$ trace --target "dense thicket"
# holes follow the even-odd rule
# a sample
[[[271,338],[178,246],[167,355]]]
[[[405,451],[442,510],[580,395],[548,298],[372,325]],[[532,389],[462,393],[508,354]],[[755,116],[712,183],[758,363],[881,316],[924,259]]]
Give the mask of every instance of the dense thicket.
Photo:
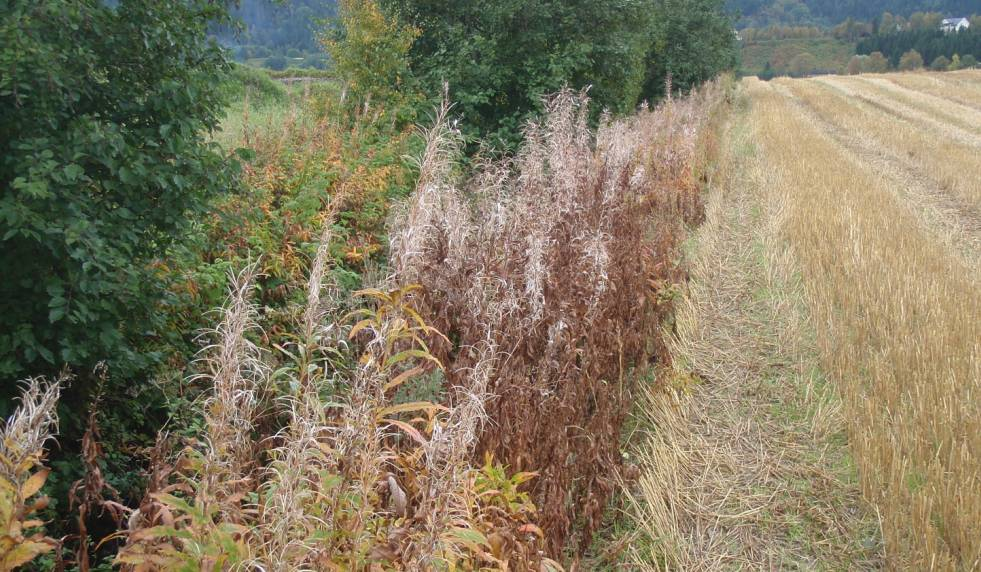
[[[735,68],[737,58],[731,20],[723,12],[721,0],[656,0],[653,11],[652,40],[647,57],[647,67],[643,98],[653,101],[663,96],[667,78],[670,77],[673,87],[687,92],[694,87],[716,76],[721,71]]]
[[[296,321],[309,297],[302,278],[330,258],[329,281],[344,293],[374,281],[370,269],[385,262],[385,222],[389,207],[412,188],[418,171],[405,158],[415,143],[410,122],[438,96],[445,79],[465,121],[497,144],[514,145],[550,91],[591,86],[593,97],[612,112],[630,112],[643,99],[661,96],[667,78],[684,91],[731,65],[733,36],[719,0],[644,0],[588,2],[489,0],[477,7],[398,0],[386,14],[371,0],[351,0],[343,34],[326,38],[340,81],[282,87],[252,68],[229,68],[224,50],[207,38],[217,24],[228,25],[225,3],[212,0],[7,0],[0,29],[0,262],[5,269],[0,288],[0,414],[7,414],[17,378],[69,369],[76,375],[60,399],[61,435],[44,491],[54,497],[43,513],[47,535],[69,538],[46,565],[74,551],[76,559],[108,557],[115,547],[97,542],[126,524],[118,517],[146,491],[156,494],[177,480],[170,470],[193,472],[193,467],[168,465],[163,443],[152,475],[137,472],[162,425],[192,445],[203,436],[214,444],[207,417],[226,406],[251,419],[235,426],[249,476],[265,474],[266,448],[290,415],[280,399],[294,396],[287,365],[295,359]],[[218,380],[239,374],[210,371],[210,361],[194,362],[196,334],[211,321],[206,313],[218,303],[228,270],[252,268],[257,330],[214,335],[268,348],[256,369],[271,374],[251,396],[236,391],[221,395]],[[484,473],[514,478],[492,462],[482,469],[474,466],[447,482],[463,491],[501,488]],[[376,480],[344,474],[364,487],[366,503],[354,503],[390,524],[389,497],[375,493]],[[318,358],[322,373],[357,368],[348,347],[365,350],[359,337]],[[435,495],[423,479],[399,485],[413,507],[459,499]],[[371,413],[364,427],[395,453],[408,452]],[[694,188],[689,165],[664,182],[687,197]],[[244,146],[241,176],[233,178],[225,151]],[[330,386],[334,402],[352,399],[344,382]],[[377,405],[404,402],[385,385]],[[468,507],[483,525],[499,527],[480,507]],[[600,415],[595,420],[611,436],[620,426]],[[29,489],[26,465],[14,475],[17,487]],[[207,478],[236,488],[244,484],[215,473]],[[601,502],[583,509],[596,526]],[[219,133],[214,132],[231,98],[236,99]],[[554,537],[570,535],[577,524],[563,523]],[[389,462],[361,448],[374,467]],[[386,375],[405,373],[383,359]],[[352,530],[339,512],[335,530]],[[585,124],[576,127],[584,142],[592,136]],[[440,523],[428,523],[425,534],[442,532]],[[603,122],[611,141],[623,134]],[[446,464],[435,448],[427,462]],[[525,498],[512,481],[511,500]],[[524,508],[508,526],[527,521]],[[525,142],[525,149],[544,149],[539,142]],[[11,504],[0,494],[0,513]],[[298,380],[312,371],[303,362]],[[234,495],[233,505],[253,501]],[[242,15],[257,4],[242,2]],[[140,516],[149,527],[154,514]]]
[[[858,54],[870,54],[878,51],[885,55],[892,66],[897,67],[903,54],[911,50],[917,51],[927,63],[941,56],[951,59],[955,54],[962,56],[969,55],[981,56],[981,30],[968,29],[957,33],[946,33],[936,30],[905,31],[891,34],[874,36],[863,40],[857,44],[856,50]]]
[[[869,21],[876,19],[885,12],[909,17],[914,12],[936,11],[949,16],[966,16],[978,10],[977,0],[727,0],[727,7],[740,17],[740,26],[751,26],[816,24],[833,25],[850,18]]]
[[[224,14],[222,5],[206,0],[119,1],[7,0],[0,12],[0,299],[0,416],[9,415],[19,379],[69,368],[77,374],[62,400],[62,435],[49,488],[57,497],[48,510],[68,511],[68,487],[81,475],[83,462],[76,454],[93,394],[102,393],[103,421],[113,442],[97,458],[112,483],[124,494],[140,485],[132,461],[133,448],[152,439],[163,420],[161,392],[150,391],[149,372],[161,356],[151,349],[182,333],[167,331],[155,310],[166,294],[163,274],[165,254],[186,234],[195,211],[203,210],[209,199],[229,187],[228,166],[207,133],[217,125],[224,107],[220,78],[228,68],[220,48],[207,40],[206,24]],[[92,374],[94,365],[105,360],[112,375],[104,382]],[[58,518],[53,530],[64,530]]]
[[[678,86],[686,89],[732,66],[734,50],[731,26],[719,0],[684,2],[673,0],[577,0],[561,2],[553,0],[499,0],[461,3],[432,0],[388,0],[389,12],[422,31],[411,50],[411,67],[429,93],[438,92],[445,81],[472,135],[481,135],[499,145],[514,146],[526,121],[542,111],[542,97],[565,86],[576,88],[592,86],[590,94],[599,109],[623,112],[634,108],[642,99],[660,97],[668,73],[672,74]]]
[[[602,122],[595,136],[588,128],[588,99],[566,90],[548,101],[546,118],[528,126],[520,152],[512,159],[482,163],[472,178],[461,180],[452,162],[455,149],[430,145],[416,191],[393,226],[391,263],[398,282],[423,286],[414,296],[425,319],[446,335],[429,346],[444,366],[450,404],[465,404],[469,398],[462,390],[483,396],[487,419],[477,437],[476,452],[491,454],[513,470],[537,472],[531,489],[549,555],[584,552],[601,524],[614,488],[614,471],[621,464],[620,439],[639,373],[666,358],[659,329],[671,305],[669,292],[684,275],[676,265],[687,224],[698,224],[702,215],[698,181],[703,159],[714,154],[713,130],[728,91],[718,81],[686,99],[666,101],[656,109],[613,122]],[[478,387],[473,383],[474,371],[491,371]]]

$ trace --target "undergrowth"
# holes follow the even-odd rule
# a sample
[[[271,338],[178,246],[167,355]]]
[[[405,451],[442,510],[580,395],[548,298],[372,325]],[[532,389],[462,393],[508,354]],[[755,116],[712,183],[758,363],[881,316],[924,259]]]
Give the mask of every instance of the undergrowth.
[[[445,104],[422,139],[426,147],[415,169],[395,156],[412,138],[376,107],[369,116],[329,111],[339,100],[305,91],[275,123],[254,125],[246,113],[237,135],[255,154],[244,154],[247,193],[226,198],[200,230],[191,263],[160,267],[174,281],[168,314],[173,335],[186,336],[210,321],[218,324],[195,337],[204,347],[192,363],[173,352],[170,380],[160,382],[172,402],[172,436],[162,432],[152,451],[145,495],[135,510],[102,500],[97,475],[83,483],[90,505],[126,512],[127,527],[97,544],[103,551],[119,549],[114,561],[125,569],[558,570],[588,546],[618,481],[620,432],[633,396],[636,373],[666,357],[658,334],[670,307],[674,284],[685,277],[677,261],[686,227],[702,217],[696,155],[710,141],[706,126],[727,95],[723,82],[714,82],[691,96],[621,120],[606,118],[591,132],[586,94],[565,91],[548,100],[544,121],[527,127],[525,147],[512,159],[475,158],[467,176],[459,152],[462,144]],[[387,209],[417,167],[416,190],[391,224],[389,276],[370,268],[385,252]],[[224,285],[223,273],[231,277],[225,304],[216,317],[199,311]],[[93,420],[89,446],[95,447],[99,430]],[[38,553],[49,541],[38,531]]]

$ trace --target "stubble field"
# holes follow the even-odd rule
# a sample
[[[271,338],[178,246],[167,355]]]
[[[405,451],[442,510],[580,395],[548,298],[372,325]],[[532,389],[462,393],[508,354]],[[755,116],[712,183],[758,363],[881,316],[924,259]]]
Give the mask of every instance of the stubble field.
[[[722,160],[708,197],[707,219],[695,238],[691,283],[678,316],[674,341],[675,375],[697,382],[651,396],[645,410],[651,433],[638,450],[644,472],[635,506],[659,542],[651,548],[650,569],[848,569],[975,570],[981,567],[981,229],[981,71],[900,74],[743,81],[739,109],[730,123]]]

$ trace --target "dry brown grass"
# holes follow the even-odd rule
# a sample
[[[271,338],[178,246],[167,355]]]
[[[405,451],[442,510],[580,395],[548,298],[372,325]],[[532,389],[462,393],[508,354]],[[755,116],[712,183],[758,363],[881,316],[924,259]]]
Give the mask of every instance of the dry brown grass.
[[[974,70],[962,70],[952,73],[931,74],[936,76],[944,82],[962,89],[972,91],[981,95],[981,70]]]
[[[601,523],[621,462],[619,434],[631,402],[634,370],[643,370],[658,348],[658,324],[670,306],[669,286],[682,278],[675,261],[684,235],[684,222],[701,218],[696,165],[699,151],[709,143],[703,135],[725,96],[724,86],[715,82],[693,96],[620,121],[604,121],[595,134],[588,128],[588,99],[583,93],[563,92],[548,101],[545,120],[527,128],[525,145],[514,159],[482,162],[473,175],[461,181],[454,167],[455,149],[452,133],[431,134],[417,190],[392,234],[392,263],[400,283],[421,283],[419,298],[424,315],[452,341],[434,345],[434,352],[447,366],[447,387],[473,389],[468,378],[488,346],[498,352],[495,368],[487,383],[486,423],[480,433],[476,454],[492,453],[514,470],[538,472],[532,488],[551,555],[582,552]]]
[[[802,97],[802,83],[772,82],[774,89],[792,100],[798,112],[839,146],[842,153],[853,157],[875,170],[918,223],[920,227],[959,256],[968,272],[981,272],[981,212],[951,194],[948,186],[937,182],[933,174],[926,172],[905,155],[882,145],[876,140],[859,131],[852,131],[841,125],[841,116],[822,115],[812,105],[820,99]]]
[[[967,141],[978,141],[977,137],[981,132],[981,112],[973,107],[960,104],[951,99],[900,86],[889,80],[890,76],[899,76],[903,74],[891,74],[882,76],[864,75],[851,78],[860,82],[858,87],[879,98],[887,98],[901,104],[900,109],[906,108],[906,117],[917,119],[939,130],[954,128],[965,133]]]
[[[842,92],[854,101],[861,101],[921,130],[928,136],[953,140],[968,147],[981,148],[981,141],[972,122],[974,111],[969,109],[964,111],[960,121],[945,111],[951,104],[936,108],[935,101],[929,102],[918,101],[919,94],[905,94],[887,82],[883,85],[870,78],[855,76],[825,76],[812,81],[824,83]],[[898,123],[895,119],[891,123]]]
[[[629,499],[638,533],[629,549],[631,565],[640,570],[807,569],[868,569],[878,562],[875,519],[863,504],[848,461],[847,447],[843,444],[841,406],[833,391],[820,379],[799,286],[793,279],[793,266],[775,235],[785,206],[766,202],[760,190],[768,175],[764,155],[756,155],[746,115],[741,113],[729,133],[690,265],[691,282],[677,312],[671,346],[676,369],[661,371],[661,383],[643,394],[638,408],[643,435],[633,453],[640,465],[640,477]]]
[[[971,570],[981,566],[981,416],[978,397],[981,386],[981,309],[977,282],[944,246],[919,229],[915,220],[880,176],[846,154],[801,114],[789,99],[764,84],[749,80],[749,89],[757,106],[752,119],[760,128],[759,140],[769,168],[765,191],[787,205],[781,230],[801,269],[824,365],[842,394],[850,439],[865,495],[874,503],[880,517],[887,563],[891,568],[911,570]],[[850,125],[900,146],[912,143],[904,128],[861,105],[861,110],[877,119],[865,119],[840,93],[797,82],[786,82],[795,94],[846,129]],[[935,159],[962,169],[963,176],[979,180],[976,155],[959,163],[941,153]],[[918,158],[950,144],[919,135]],[[976,188],[962,195],[977,204]]]
[[[905,73],[900,74],[887,74],[879,77],[896,85],[922,93],[928,94],[960,104],[981,111],[981,90],[973,90],[965,87],[958,82],[952,82],[948,79],[957,74]]]

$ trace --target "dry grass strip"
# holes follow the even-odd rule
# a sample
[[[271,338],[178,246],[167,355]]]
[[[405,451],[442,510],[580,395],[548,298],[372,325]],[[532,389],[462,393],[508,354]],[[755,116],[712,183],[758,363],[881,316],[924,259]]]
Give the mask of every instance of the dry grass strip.
[[[975,70],[962,70],[951,73],[945,73],[931,74],[936,76],[943,81],[959,87],[966,90],[971,90],[975,92],[981,92],[981,70],[973,69]]]
[[[839,403],[819,373],[798,285],[791,283],[792,264],[775,239],[773,221],[780,219],[779,207],[762,204],[758,190],[767,175],[763,157],[751,155],[753,133],[748,131],[744,114],[731,131],[717,189],[709,201],[706,220],[698,232],[689,290],[680,305],[672,350],[677,370],[663,375],[666,387],[643,395],[640,408],[646,433],[636,452],[642,471],[632,500],[640,536],[631,547],[631,557],[639,570],[804,569],[870,569],[878,565],[877,525],[863,504],[848,456]]]
[[[908,164],[930,178],[949,200],[967,215],[975,217],[981,212],[981,179],[978,175],[981,164],[977,161],[978,149],[929,133],[869,103],[852,97],[831,85],[811,80],[796,82],[781,80],[779,84],[785,85],[810,108],[829,122]]]
[[[949,139],[973,148],[976,154],[981,147],[981,136],[957,124],[938,119],[931,114],[900,100],[892,93],[878,85],[870,83],[859,77],[825,76],[814,80],[834,87],[856,101],[861,101],[909,123],[932,137]],[[894,119],[891,123],[897,123]]]
[[[957,82],[952,83],[943,80],[943,75],[924,73],[897,73],[878,76],[898,86],[935,96],[976,110],[981,112],[981,89],[971,89]]]
[[[981,110],[958,103],[950,99],[934,95],[898,85],[889,80],[892,76],[901,74],[890,74],[879,76],[858,76],[854,79],[868,86],[866,93],[899,102],[927,120],[943,129],[949,128],[958,129],[976,138],[981,134]]]

